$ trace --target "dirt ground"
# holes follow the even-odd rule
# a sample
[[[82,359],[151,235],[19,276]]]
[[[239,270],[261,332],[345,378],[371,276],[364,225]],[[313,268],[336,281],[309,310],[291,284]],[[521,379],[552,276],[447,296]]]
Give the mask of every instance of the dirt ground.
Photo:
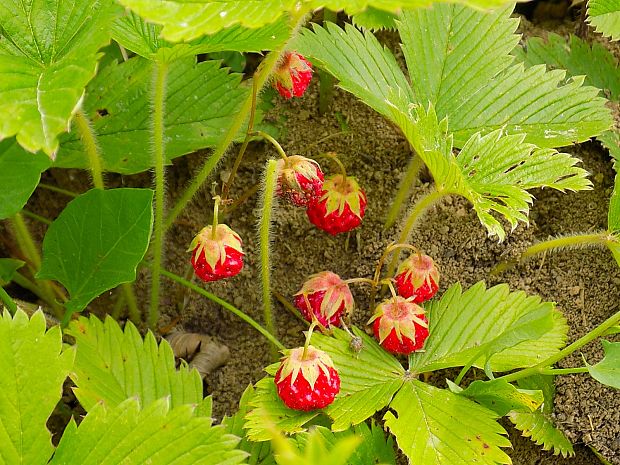
[[[536,258],[493,278],[488,273],[504,257],[512,256],[534,242],[558,235],[605,229],[608,200],[612,189],[613,173],[608,155],[595,141],[564,149],[582,159],[584,167],[592,174],[593,191],[564,194],[548,190],[536,192],[529,228],[521,224],[503,243],[488,239],[473,210],[463,199],[449,197],[430,210],[411,240],[435,259],[442,273],[440,293],[458,280],[466,288],[483,279],[490,285],[506,281],[511,286],[556,302],[569,321],[571,342],[611,315],[617,309],[620,292],[620,269],[607,250],[572,250]],[[272,269],[273,289],[290,299],[308,275],[328,269],[346,278],[370,276],[383,249],[398,236],[398,227],[382,232],[383,219],[411,153],[405,140],[387,121],[343,91],[335,91],[331,112],[319,117],[316,78],[305,98],[284,102],[280,98],[268,117],[281,129],[280,141],[287,153],[314,156],[325,151],[337,151],[350,174],[357,177],[369,200],[364,224],[351,234],[332,237],[310,225],[304,211],[282,203],[277,207],[273,226]],[[583,374],[557,378],[555,420],[575,444],[576,457],[570,460],[555,457],[508,427],[514,448],[508,451],[515,465],[593,465],[599,462],[587,446],[597,448],[613,465],[620,465],[620,397],[616,391],[604,387]],[[164,310],[162,325],[180,315],[183,329],[209,334],[231,348],[231,360],[207,380],[207,389],[214,399],[214,414],[218,418],[234,412],[243,389],[263,376],[262,368],[270,362],[269,348],[265,340],[246,324],[208,300],[189,293],[185,307],[179,309],[179,287],[165,280],[161,296]],[[240,275],[224,283],[207,284],[204,288],[231,302],[257,320],[262,321],[262,307],[259,283],[256,195],[225,220],[243,237],[247,263]],[[189,254],[185,251],[194,234],[211,220],[212,203],[208,189],[203,190],[169,232],[166,253],[166,268],[184,276],[188,269]],[[266,158],[278,156],[270,146],[256,142],[251,144],[232,192],[236,196],[259,181]],[[179,159],[168,172],[169,202],[173,202],[208,153],[204,152]],[[300,345],[305,327],[281,305],[274,301],[279,337],[288,346]],[[27,208],[53,220],[69,199],[38,189]],[[86,191],[85,174],[74,170],[53,170],[44,174],[43,181],[78,191]],[[582,356],[591,364],[602,357],[601,344],[592,344],[560,365],[566,367],[581,363]],[[361,325],[371,316],[365,289],[353,288],[358,310],[354,320]],[[148,174],[133,176],[109,175],[109,186],[151,185]],[[429,189],[430,178],[424,171],[410,203]],[[147,296],[148,273],[140,271],[137,293]],[[110,305],[115,295],[111,293],[98,301],[98,309]],[[220,165],[218,174],[231,168],[231,155]],[[40,239],[45,229],[40,224],[30,223]],[[337,168],[322,160],[323,170],[334,173]],[[342,130],[341,121],[346,121],[348,134],[333,136]],[[4,242],[2,253],[10,252],[10,243]],[[331,139],[315,144],[329,135]]]

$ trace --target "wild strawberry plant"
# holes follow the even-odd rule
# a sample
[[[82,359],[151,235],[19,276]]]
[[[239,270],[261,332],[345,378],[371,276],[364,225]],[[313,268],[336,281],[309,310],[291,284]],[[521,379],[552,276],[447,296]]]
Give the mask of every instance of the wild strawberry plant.
[[[592,188],[577,159],[554,149],[597,136],[609,145],[612,118],[597,90],[597,77],[565,79],[565,72],[515,61],[517,41],[511,7],[494,0],[467,0],[461,5],[412,0],[251,0],[247,1],[57,0],[43,4],[8,1],[0,10],[0,139],[0,218],[6,219],[22,259],[0,258],[0,285],[14,281],[46,302],[76,346],[62,346],[59,326],[46,331],[41,312],[29,319],[0,286],[0,297],[8,309],[0,322],[0,424],[0,455],[12,463],[269,463],[313,463],[333,456],[333,463],[395,462],[393,440],[412,462],[428,464],[510,463],[502,448],[510,445],[496,419],[505,415],[534,440],[566,456],[572,447],[547,417],[552,404],[550,375],[588,372],[597,380],[618,388],[618,343],[603,341],[606,356],[599,364],[561,370],[553,364],[617,326],[619,313],[566,348],[566,323],[553,304],[500,285],[488,288],[481,282],[464,291],[458,282],[434,300],[440,276],[431,259],[418,250],[397,269],[401,248],[409,248],[411,231],[429,206],[448,194],[469,199],[488,234],[505,239],[505,226],[526,222],[534,188],[547,187],[562,191]],[[270,83],[286,98],[302,98],[315,66],[334,76],[343,87],[398,126],[415,152],[385,224],[394,225],[422,163],[430,169],[435,185],[403,219],[399,239],[379,259],[375,276],[344,279],[326,271],[304,284],[294,303],[311,323],[305,346],[286,350],[276,335],[271,299],[270,226],[279,195],[305,209],[312,224],[334,236],[361,226],[368,201],[364,189],[333,152],[321,155],[339,165],[339,173],[324,176],[317,161],[287,154],[262,120],[261,90]],[[143,319],[131,285],[140,266],[151,270],[147,322],[152,329],[158,327],[161,276],[184,285],[242,318],[284,353],[282,361],[267,368],[268,376],[245,391],[238,414],[213,427],[210,398],[204,399],[199,374],[183,365],[177,371],[170,346],[148,333],[144,340],[130,322],[123,331],[113,319],[76,318],[97,296],[120,285],[132,320]],[[213,198],[213,224],[198,231],[187,258],[203,281],[233,279],[243,265],[242,237],[220,221],[220,210],[244,199],[230,199],[230,189],[251,139],[269,141],[282,158],[266,162],[260,198],[259,253],[265,328],[228,302],[163,268],[167,231],[207,181],[234,141],[241,143],[229,177]],[[72,419],[54,450],[45,424],[69,375],[86,416],[78,426]],[[167,208],[164,172],[173,159],[203,148],[212,149],[179,199]],[[57,186],[39,185],[41,173],[51,167],[89,169],[94,188],[80,195]],[[54,222],[22,208],[37,187],[73,198]],[[349,285],[371,285],[369,316],[375,339],[342,321],[355,310]],[[209,53],[268,51],[253,76],[244,81]],[[153,169],[155,188],[106,188],[106,173],[133,174]],[[590,23],[616,39],[615,3],[590,1]],[[342,10],[366,30],[329,23],[303,28],[313,9]],[[369,31],[381,27],[397,28],[408,71],[406,76],[392,53]],[[596,236],[618,256],[618,188],[610,201],[609,230]],[[451,368],[462,369],[444,389],[426,382],[424,374]],[[49,223],[41,253],[23,217]],[[471,367],[481,368],[489,379],[463,384]],[[470,7],[497,8],[489,13]],[[570,59],[561,63],[572,74]]]

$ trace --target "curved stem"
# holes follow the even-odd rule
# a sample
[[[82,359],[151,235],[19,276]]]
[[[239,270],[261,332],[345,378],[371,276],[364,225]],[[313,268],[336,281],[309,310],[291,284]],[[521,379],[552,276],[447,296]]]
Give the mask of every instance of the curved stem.
[[[215,196],[214,199],[214,207],[212,223],[211,239],[215,241],[217,238],[217,230],[219,218],[219,207],[221,200],[220,196]]]
[[[162,268],[161,274],[166,277],[174,281],[187,287],[221,306],[249,324],[266,338],[269,342],[280,350],[286,349],[286,347],[272,334],[264,328],[257,322],[246,314],[229,303],[205,290],[185,279]]]
[[[338,137],[342,135],[346,135],[350,133],[350,131],[348,130],[342,130],[337,132],[336,132],[323,137],[317,140],[311,144],[307,146],[300,151],[300,153],[308,153],[322,143],[333,138]]]
[[[17,306],[13,300],[4,289],[4,288],[0,286],[0,301],[2,301],[5,305],[9,311],[11,315],[15,314],[17,310]]]
[[[368,284],[372,286],[376,286],[377,282],[371,279],[367,278],[352,278],[344,281],[345,284],[363,283]]]
[[[588,234],[580,234],[556,238],[534,244],[526,249],[517,259],[500,263],[490,272],[493,275],[501,273],[514,266],[521,261],[539,254],[552,250],[565,248],[594,246],[605,245],[609,240],[609,233],[605,231],[601,232]]]
[[[272,293],[275,298],[292,314],[299,320],[305,324],[309,323],[294,306],[281,294],[274,290],[272,290]]]
[[[540,373],[587,344],[602,335],[610,328],[616,325],[620,322],[620,310],[594,329],[577,340],[554,355],[531,367],[523,369],[513,373],[497,378],[510,382]]]
[[[169,228],[201,187],[224,155],[245,121],[252,107],[252,94],[250,93],[242,106],[239,110],[236,117],[229,127],[227,132],[222,138],[212,154],[207,160],[188,188],[184,192],[170,212],[165,223],[165,229]],[[293,26],[291,37],[287,43],[283,44],[278,48],[269,53],[262,62],[260,70],[255,76],[256,84],[256,88],[260,91],[265,84],[279,60],[281,55],[304,22],[307,11],[307,7],[302,7],[291,16],[291,23]]]
[[[80,194],[61,188],[51,185],[44,183],[39,183],[36,187],[41,188],[48,190],[68,196],[74,198],[79,196]]]
[[[272,159],[267,162],[264,180],[264,188],[262,198],[261,218],[259,224],[260,254],[261,279],[263,306],[265,323],[269,332],[273,334],[277,334],[272,312],[271,290],[270,279],[270,230],[272,213],[278,173],[277,172],[277,161]],[[277,360],[277,353],[274,349],[272,354]]]
[[[544,369],[540,370],[540,374],[545,375],[561,375],[574,374],[585,373],[589,372],[588,367],[574,367],[576,368],[554,369]]]
[[[262,131],[255,131],[252,135],[257,135],[263,138],[271,143],[276,149],[282,159],[286,160],[288,157],[283,149],[277,140],[268,134]]]
[[[433,190],[421,198],[416,204],[411,212],[406,219],[403,228],[399,237],[398,243],[403,244],[407,242],[410,235],[417,222],[428,208],[430,207],[443,197],[450,193],[446,191],[433,189]],[[388,267],[387,277],[393,277],[395,271],[398,264],[400,253],[395,253]]]
[[[232,185],[250,140],[251,140],[251,134],[253,130],[255,120],[257,97],[257,92],[258,94],[256,72],[253,77],[252,92],[252,96],[250,113],[246,135],[232,168],[228,179],[225,183],[222,189],[222,197],[224,200],[228,199],[229,191]]]
[[[93,184],[96,189],[105,189],[101,160],[93,128],[89,119],[82,109],[79,109],[75,115],[75,119],[77,130],[88,158],[92,176]]]
[[[304,349],[302,355],[301,360],[305,360],[307,353],[308,345],[309,347],[314,328],[316,327],[318,323],[316,319],[313,319],[313,320],[309,327],[308,331],[307,331],[304,345]]]
[[[407,169],[405,175],[401,181],[399,187],[385,220],[384,226],[384,230],[386,230],[393,226],[399,214],[406,199],[408,198],[412,188],[416,185],[419,173],[423,165],[422,159],[414,152]]]
[[[52,221],[46,218],[28,210],[24,209],[22,209],[21,213],[25,216],[40,222],[44,224],[49,225],[53,222]]]
[[[155,329],[159,318],[160,269],[163,257],[164,221],[165,173],[164,116],[165,96],[166,92],[167,64],[163,63],[154,63],[154,88],[152,94],[154,163],[155,169],[155,209],[152,276],[148,322],[150,328]]]
[[[320,154],[319,157],[324,157],[328,158],[336,163],[342,175],[345,180],[347,178],[347,174],[346,169],[344,165],[339,158],[335,152],[326,152]]]

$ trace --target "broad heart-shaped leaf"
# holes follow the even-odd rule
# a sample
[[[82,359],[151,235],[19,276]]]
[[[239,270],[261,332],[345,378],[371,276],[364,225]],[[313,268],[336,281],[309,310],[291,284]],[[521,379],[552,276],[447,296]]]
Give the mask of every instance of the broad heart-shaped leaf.
[[[561,431],[557,429],[548,417],[543,413],[539,411],[530,413],[513,411],[508,416],[511,421],[518,430],[522,431],[523,436],[528,437],[537,444],[543,446],[543,450],[553,450],[554,455],[562,454],[562,457],[573,456],[574,452],[572,444]]]
[[[497,414],[464,397],[443,389],[436,388],[416,380],[412,380],[405,383],[396,395],[390,405],[390,410],[384,415],[385,425],[396,438],[399,447],[407,456],[411,463],[429,465],[469,465],[473,463],[484,465],[511,464],[511,459],[499,448],[511,446],[504,429],[496,422]]]
[[[118,8],[112,0],[52,0],[44,2],[34,1],[5,0],[0,5],[0,139],[16,135],[19,143],[26,149],[33,152],[42,150],[52,157],[58,149],[58,134],[68,130],[70,119],[84,93],[84,87],[95,76],[99,55],[97,51],[110,40],[110,26]]]
[[[438,190],[463,196],[471,202],[481,222],[487,229],[490,235],[495,235],[502,241],[505,237],[504,227],[491,212],[500,213],[515,229],[519,221],[528,222],[527,216],[533,197],[527,190],[537,187],[550,187],[561,191],[590,189],[591,183],[586,179],[587,172],[575,166],[579,161],[567,154],[559,153],[552,149],[537,149],[531,144],[524,142],[524,135],[502,135],[499,129],[483,136],[475,133],[465,144],[457,157],[452,154],[452,138],[447,131],[447,120],[439,121],[432,105],[426,112],[421,106],[405,112],[400,109],[407,106],[401,95],[392,95],[387,102],[396,101],[390,108],[391,119],[397,123],[412,146],[429,168],[434,178]]]
[[[601,383],[615,388],[620,390],[620,342],[610,342],[605,340],[601,340],[605,354],[604,358],[601,361],[594,365],[588,365],[588,370],[591,376]]]
[[[612,122],[611,115],[595,88],[581,86],[582,77],[563,84],[565,71],[546,72],[544,66],[536,66],[526,70],[522,64],[514,64],[510,53],[520,39],[514,33],[519,21],[510,18],[511,7],[488,13],[457,5],[434,4],[432,8],[404,10],[401,16],[399,29],[412,83],[411,88],[389,52],[385,51],[370,33],[363,35],[350,26],[344,31],[328,25],[327,30],[315,26],[314,33],[306,30],[296,43],[298,49],[340,80],[340,86],[353,93],[378,112],[390,118],[389,106],[385,100],[391,94],[400,94],[404,105],[399,109],[407,113],[410,103],[416,103],[426,108],[430,103],[434,105],[440,120],[446,116],[457,147],[462,147],[473,134],[501,129],[506,134],[526,134],[526,141],[541,147],[557,147],[585,140],[609,128]]]
[[[269,376],[262,379],[256,383],[256,391],[249,403],[249,413],[245,416],[246,422],[244,427],[247,431],[247,436],[250,441],[266,441],[271,440],[275,431],[280,431],[289,434],[303,431],[304,425],[317,416],[321,412],[316,410],[307,412],[294,410],[287,408],[278,395],[273,377]]]
[[[153,157],[151,148],[150,90],[152,85],[153,63],[139,57],[135,57],[121,64],[113,64],[101,70],[88,87],[84,104],[85,110],[93,122],[102,152],[104,170],[127,174],[132,174],[147,170],[153,166]],[[243,100],[251,90],[248,86],[240,85],[241,76],[220,68],[220,61],[207,61],[197,64],[194,58],[186,58],[175,61],[169,65],[165,109],[165,136],[166,154],[168,161],[199,149],[216,145],[230,125]],[[66,168],[88,168],[88,160],[77,132],[72,132],[62,138],[61,147],[55,166]]]
[[[341,381],[341,389],[333,403],[327,408],[327,412],[334,421],[331,430],[342,431],[353,425],[360,423],[388,404],[396,392],[402,385],[405,371],[399,362],[362,331],[353,327],[354,334],[362,339],[362,348],[360,352],[356,353],[350,348],[351,336],[344,331],[334,328],[332,338],[315,332],[312,336],[312,343],[330,355],[340,375]]]
[[[480,282],[463,292],[459,283],[450,287],[439,300],[430,301],[426,308],[428,313],[430,333],[425,345],[424,352],[415,353],[410,356],[410,370],[417,372],[426,372],[450,367],[463,366],[471,362],[473,357],[480,352],[481,347],[512,331],[524,321],[525,316],[534,312],[548,312],[553,318],[553,328],[537,339],[525,341],[493,355],[489,361],[492,371],[505,371],[533,365],[554,354],[565,344],[568,327],[565,320],[552,302],[542,302],[538,296],[528,296],[522,291],[510,292],[508,285],[502,284],[486,289],[484,282]],[[484,367],[485,357],[480,357],[474,362],[473,366]]]
[[[152,203],[153,191],[149,189],[135,189],[123,188],[104,191],[97,189],[91,190],[71,201],[49,228],[43,242],[43,255],[42,266],[37,276],[41,279],[55,279],[66,287],[71,297],[66,306],[68,312],[82,311],[95,297],[119,284],[135,280],[137,266],[144,256],[148,247],[152,226]]]
[[[184,365],[176,370],[174,354],[168,342],[164,339],[158,345],[152,333],[148,332],[143,340],[136,328],[131,322],[127,323],[123,331],[115,320],[108,316],[103,323],[93,315],[89,319],[84,317],[72,322],[67,332],[75,338],[77,353],[72,378],[77,387],[74,391],[82,406],[89,412],[98,402],[103,402],[108,406],[113,407],[121,403],[127,398],[134,397],[140,400],[140,404],[144,407],[163,397],[169,396],[171,407],[186,404],[199,404],[203,396],[201,378],[197,371]]]
[[[451,391],[457,394],[464,396],[473,400],[493,411],[500,416],[504,416],[511,411],[516,411],[533,412],[543,403],[543,393],[539,390],[525,390],[516,388],[515,386],[501,379],[496,379],[487,381],[477,380],[471,383],[466,389],[462,389],[448,380],[448,385]]]
[[[238,464],[245,463],[245,453],[234,448],[239,439],[226,433],[224,427],[212,426],[210,418],[194,415],[193,406],[185,405],[170,409],[167,399],[161,399],[141,409],[138,399],[129,399],[115,407],[98,404],[86,416],[78,427],[72,419],[67,427],[50,464],[55,465],[79,464],[84,465],[129,465],[148,464],[203,465]]]
[[[13,139],[8,139],[0,142],[0,219],[7,218],[20,211],[24,206],[39,183],[41,172],[45,171],[51,164],[49,158],[40,153],[35,154],[29,153],[25,150]]]
[[[286,19],[282,17],[272,23],[257,29],[250,29],[235,25],[208,36],[205,36],[187,43],[174,44],[160,37],[162,27],[145,21],[134,13],[130,12],[123,17],[116,20],[113,26],[112,35],[114,39],[126,48],[141,56],[153,60],[163,60],[169,62],[183,57],[206,53],[225,51],[252,52],[260,52],[264,50],[271,50],[279,46],[288,39],[290,32]]]
[[[0,258],[0,286],[4,286],[10,282],[17,271],[19,269],[26,263],[20,260],[8,258]]]
[[[588,21],[597,31],[605,36],[610,36],[614,40],[620,40],[620,0],[590,0],[588,3]]]
[[[60,327],[56,326],[46,332],[46,321],[42,312],[38,311],[30,318],[19,308],[14,317],[5,310],[0,321],[0,462],[7,464],[18,464],[41,465],[47,463],[53,451],[51,435],[46,426],[48,419],[62,395],[62,385],[72,367],[74,355],[74,349],[63,349]]]
[[[529,38],[524,49],[520,48],[515,49],[515,54],[520,61],[524,62],[527,67],[544,64],[551,69],[565,69],[570,76],[585,76],[585,84],[604,90],[606,95],[613,100],[618,100],[620,96],[620,71],[618,67],[618,61],[610,51],[597,42],[591,45],[575,36],[571,35],[568,41],[561,36],[553,33],[548,35],[546,41],[537,37]]]

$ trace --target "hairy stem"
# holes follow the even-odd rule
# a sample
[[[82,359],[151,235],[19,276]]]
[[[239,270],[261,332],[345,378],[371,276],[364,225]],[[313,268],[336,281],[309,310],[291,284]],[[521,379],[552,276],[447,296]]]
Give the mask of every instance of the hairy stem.
[[[154,161],[155,171],[155,213],[153,247],[153,258],[151,282],[150,304],[148,318],[148,326],[153,329],[156,327],[159,316],[160,273],[163,256],[164,224],[165,174],[164,118],[167,71],[167,64],[161,63],[155,63],[154,88],[152,94]]]
[[[384,225],[384,230],[386,230],[393,226],[401,210],[404,203],[409,196],[411,190],[416,184],[420,170],[423,165],[423,161],[418,155],[414,153],[410,161],[405,175],[401,181],[397,192],[386,217]]]
[[[4,289],[3,287],[0,287],[0,300],[4,303],[6,307],[9,311],[11,315],[14,315],[17,310],[17,306],[13,300]]]
[[[221,306],[249,324],[260,333],[274,346],[281,350],[287,349],[274,335],[264,328],[257,322],[242,311],[238,309],[231,304],[216,296],[185,279],[175,274],[162,269],[160,274],[196,292]]]
[[[588,367],[574,367],[576,368],[554,369],[544,369],[540,370],[540,374],[545,375],[564,375],[571,374],[588,373]]]
[[[241,128],[252,108],[252,93],[250,93],[246,99],[226,133],[215,148],[211,156],[206,160],[204,165],[169,213],[165,223],[165,229],[169,228],[208,178],[212,171],[224,155]],[[293,13],[290,21],[293,26],[292,35],[288,42],[275,49],[268,54],[261,64],[259,72],[255,75],[256,87],[259,92],[263,87],[276,66],[281,55],[288,45],[290,41],[296,36],[299,29],[304,23],[307,11],[306,7],[301,7],[297,12]]]
[[[497,378],[510,382],[527,377],[532,375],[541,373],[553,365],[592,341],[606,333],[608,329],[616,325],[620,322],[620,310],[594,329],[577,340],[554,355],[531,367],[523,369],[513,373]]]
[[[609,233],[605,231],[591,234],[579,234],[551,239],[534,244],[528,248],[515,260],[499,263],[491,272],[491,274],[499,274],[514,266],[518,263],[539,254],[549,251],[567,248],[604,246],[609,240]]]
[[[257,131],[252,134],[260,136],[272,144],[277,151],[281,158],[285,160],[288,158],[285,151],[284,150],[278,141],[270,135],[262,131]]]
[[[103,173],[100,155],[96,140],[96,137],[90,121],[88,117],[81,108],[75,113],[75,120],[78,133],[82,142],[83,147],[88,157],[94,187],[98,189],[104,189]]]
[[[270,228],[278,173],[277,166],[277,161],[272,159],[267,162],[264,179],[264,186],[261,205],[261,215],[259,225],[260,258],[262,294],[265,325],[271,334],[277,334],[272,312],[270,273]],[[277,359],[277,352],[274,345],[273,356]]]

